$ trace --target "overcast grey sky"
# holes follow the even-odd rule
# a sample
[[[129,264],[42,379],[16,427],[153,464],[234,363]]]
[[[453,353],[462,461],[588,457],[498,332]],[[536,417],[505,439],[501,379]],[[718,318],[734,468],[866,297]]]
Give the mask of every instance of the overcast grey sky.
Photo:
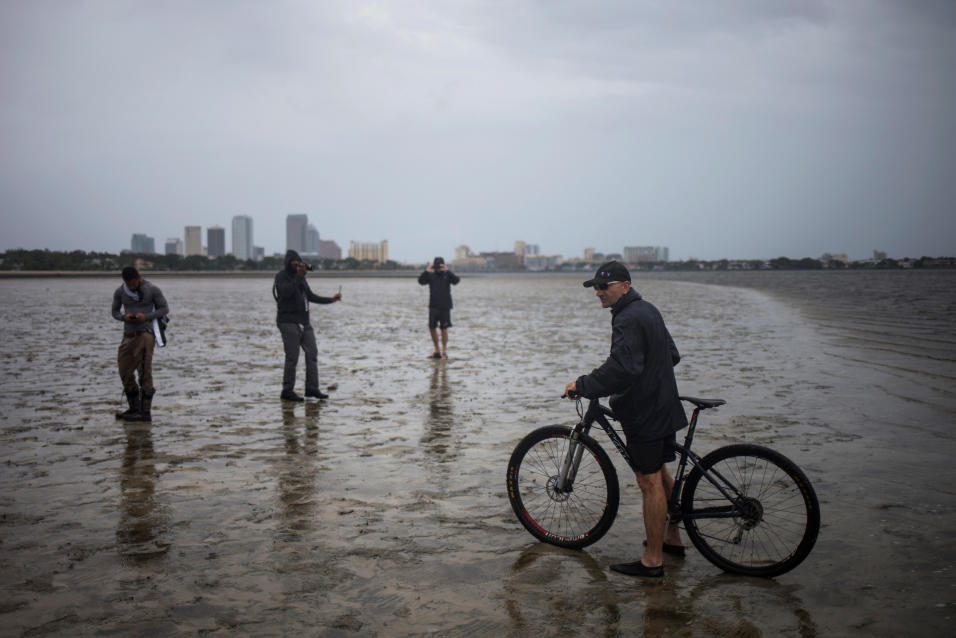
[[[190,224],[226,227],[228,246],[232,215],[253,216],[256,242],[270,253],[285,250],[285,215],[305,212],[325,240],[389,241],[392,258],[420,262],[466,243],[476,251],[511,250],[516,239],[540,245],[542,253],[581,256],[585,247],[617,253],[626,245],[668,245],[672,259],[804,257],[839,251],[862,259],[878,248],[893,256],[956,255],[956,2],[949,0],[611,2],[539,0],[409,2],[196,0],[192,2],[0,0],[0,247],[120,251],[137,231],[156,237],[157,249]]]

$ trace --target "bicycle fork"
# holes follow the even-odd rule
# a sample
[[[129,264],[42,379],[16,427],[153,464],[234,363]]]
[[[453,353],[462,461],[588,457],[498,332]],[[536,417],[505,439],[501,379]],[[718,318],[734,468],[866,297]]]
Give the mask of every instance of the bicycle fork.
[[[558,476],[556,477],[555,488],[558,492],[569,492],[573,489],[573,485],[584,451],[584,446],[579,440],[582,433],[581,423],[579,426],[574,428],[568,440],[568,449],[564,457]]]

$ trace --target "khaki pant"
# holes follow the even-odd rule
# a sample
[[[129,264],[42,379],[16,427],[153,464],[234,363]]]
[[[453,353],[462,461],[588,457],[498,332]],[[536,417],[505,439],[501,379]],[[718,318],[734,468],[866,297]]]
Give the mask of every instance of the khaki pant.
[[[148,331],[138,331],[140,332],[125,333],[118,350],[117,362],[124,390],[126,393],[138,391],[135,377],[137,370],[139,375],[139,386],[145,395],[152,395],[155,390],[153,384],[151,365],[155,341],[154,335]]]

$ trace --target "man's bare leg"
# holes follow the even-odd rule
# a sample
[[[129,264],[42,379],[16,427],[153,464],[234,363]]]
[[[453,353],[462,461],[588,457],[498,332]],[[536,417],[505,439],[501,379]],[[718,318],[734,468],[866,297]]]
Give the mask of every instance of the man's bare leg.
[[[434,355],[440,355],[438,328],[429,328],[430,335],[433,342],[434,348]]]
[[[441,328],[441,354],[443,359],[447,359],[447,350],[448,336],[448,332],[447,328]],[[437,350],[437,341],[436,343],[436,352]]]
[[[683,546],[683,542],[681,538],[679,526],[675,523],[671,523],[667,525],[663,540],[664,544],[675,546]],[[668,471],[666,466],[662,466],[661,476],[666,496],[669,502],[675,481]]]
[[[663,547],[665,527],[667,523],[667,499],[661,470],[650,474],[636,473],[637,482],[642,492],[644,525],[647,538],[647,543],[641,563],[648,567],[660,567],[663,563]]]

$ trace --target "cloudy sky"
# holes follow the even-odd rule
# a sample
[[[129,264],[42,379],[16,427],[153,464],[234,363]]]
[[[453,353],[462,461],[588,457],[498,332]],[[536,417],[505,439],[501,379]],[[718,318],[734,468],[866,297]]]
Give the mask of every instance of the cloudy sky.
[[[736,0],[691,2],[526,0],[413,2],[215,0],[169,1],[0,0],[0,247],[120,251],[135,231],[155,237],[158,248],[189,225],[227,227],[228,246],[232,215],[253,216],[256,242],[270,254],[285,249],[284,221],[288,213],[307,214],[322,236],[347,249],[350,241],[389,241],[392,259],[419,262],[467,243],[474,251],[511,250],[516,239],[540,245],[542,253],[581,256],[585,247],[616,253],[626,245],[668,245],[672,259],[815,257],[830,251],[865,259],[877,248],[893,256],[956,255],[956,3],[949,0]]]

